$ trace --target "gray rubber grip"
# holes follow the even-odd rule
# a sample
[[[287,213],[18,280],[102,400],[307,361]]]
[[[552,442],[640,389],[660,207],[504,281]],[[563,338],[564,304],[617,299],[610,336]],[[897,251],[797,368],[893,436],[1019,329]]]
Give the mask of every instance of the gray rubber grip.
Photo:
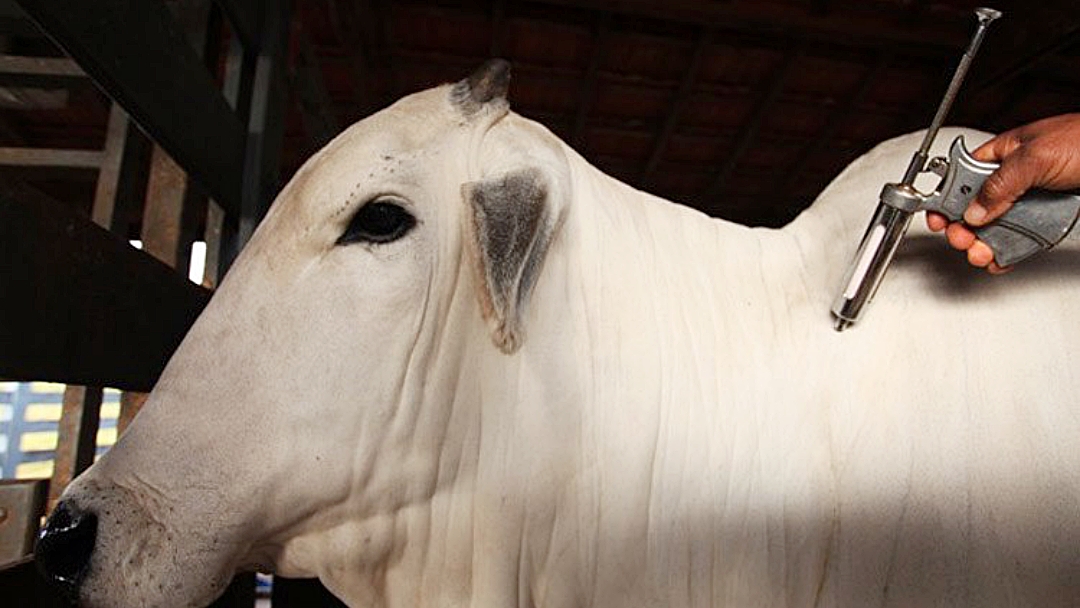
[[[992,248],[997,265],[1008,266],[1021,261],[1042,250],[1051,248],[1065,238],[1075,225],[1080,214],[1080,192],[1057,192],[1035,189],[1026,193],[1002,216],[989,225],[973,229],[978,237]],[[943,214],[952,221],[961,221],[965,210],[981,189],[985,180],[1001,165],[976,160],[967,150],[962,135],[954,140],[949,150],[948,169],[940,185],[933,195],[927,196],[922,208]]]
[[[1043,190],[1033,190],[1024,195],[1002,216],[989,225],[975,230],[977,237],[993,249],[996,263],[1000,266],[1008,266],[1021,261],[1042,250],[1051,248],[1065,238],[1075,225],[1080,211],[1080,194],[1051,192]]]

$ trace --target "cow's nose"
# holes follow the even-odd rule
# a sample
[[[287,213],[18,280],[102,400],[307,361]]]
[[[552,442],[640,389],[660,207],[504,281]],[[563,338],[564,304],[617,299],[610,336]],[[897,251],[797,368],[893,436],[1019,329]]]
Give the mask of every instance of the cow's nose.
[[[76,594],[80,583],[89,566],[91,555],[94,549],[97,529],[97,517],[94,513],[82,511],[68,502],[62,500],[56,508],[38,537],[35,552],[37,565],[46,578],[62,588],[70,595]]]

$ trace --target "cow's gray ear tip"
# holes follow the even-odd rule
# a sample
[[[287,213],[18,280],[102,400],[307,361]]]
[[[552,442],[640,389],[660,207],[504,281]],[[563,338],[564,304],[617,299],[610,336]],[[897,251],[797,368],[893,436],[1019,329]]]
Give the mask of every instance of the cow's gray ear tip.
[[[473,99],[478,102],[483,103],[499,98],[505,99],[508,89],[511,76],[511,64],[506,60],[499,58],[494,58],[487,61],[468,78],[470,88]]]
[[[452,97],[455,104],[464,109],[467,113],[471,113],[483,105],[497,99],[505,99],[508,91],[511,74],[511,64],[503,59],[495,58],[487,61],[483,64],[468,77],[458,82],[453,88]]]
[[[518,331],[510,327],[503,323],[492,332],[492,340],[497,348],[505,354],[511,355],[517,352],[521,345],[521,338]]]

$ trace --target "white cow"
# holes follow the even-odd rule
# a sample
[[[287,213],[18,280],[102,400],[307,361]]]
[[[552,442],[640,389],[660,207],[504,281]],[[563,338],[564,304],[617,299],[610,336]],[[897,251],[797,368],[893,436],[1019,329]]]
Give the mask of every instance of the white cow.
[[[717,220],[633,189],[599,172],[543,127],[507,110],[507,65],[493,61],[465,81],[415,94],[350,128],[306,164],[293,179],[173,358],[139,418],[114,449],[71,486],[42,543],[41,562],[92,607],[201,606],[217,596],[237,568],[259,567],[289,576],[316,576],[352,606],[594,607],[677,606],[1080,606],[1080,377],[1074,357],[1080,345],[1080,254],[1069,244],[1000,279],[972,271],[936,237],[913,231],[861,324],[835,333],[828,309],[883,183],[900,176],[919,136],[888,141],[848,167],[809,210],[782,230],[752,229]]]

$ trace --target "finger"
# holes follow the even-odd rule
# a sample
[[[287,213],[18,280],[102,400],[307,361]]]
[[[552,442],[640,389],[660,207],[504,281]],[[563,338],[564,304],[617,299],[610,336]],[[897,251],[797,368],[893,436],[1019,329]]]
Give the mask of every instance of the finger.
[[[985,162],[999,162],[1019,148],[1022,142],[1020,129],[1013,129],[1000,134],[983,143],[972,152],[972,156],[978,160]]]
[[[1014,267],[1013,265],[1001,267],[995,262],[991,262],[987,267],[988,272],[993,275],[999,275],[1008,273],[1012,271]]]
[[[1043,156],[1028,153],[1022,148],[1003,159],[999,168],[987,178],[978,194],[965,212],[964,219],[969,224],[978,226],[992,221],[1006,212],[1021,195],[1036,184],[1045,174],[1048,168]]]
[[[960,250],[968,250],[977,240],[974,233],[959,222],[955,222],[948,225],[946,229],[946,236],[950,245],[954,248]]]
[[[975,241],[970,248],[967,249],[967,255],[969,263],[978,267],[988,267],[993,261],[993,252],[990,247],[981,241]]]
[[[948,219],[942,214],[934,212],[927,212],[926,217],[927,227],[934,232],[940,232],[948,226]]]

